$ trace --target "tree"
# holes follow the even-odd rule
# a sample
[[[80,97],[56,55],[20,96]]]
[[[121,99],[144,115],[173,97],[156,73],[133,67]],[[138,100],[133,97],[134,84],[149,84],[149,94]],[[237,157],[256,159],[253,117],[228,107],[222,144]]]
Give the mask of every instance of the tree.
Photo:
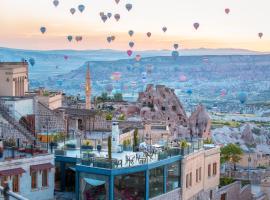
[[[118,120],[123,121],[125,120],[125,116],[126,115],[122,114],[118,117]]]
[[[231,143],[221,148],[221,163],[223,163],[228,162],[233,164],[234,166],[234,170],[236,170],[236,163],[238,163],[241,159],[241,157],[243,153],[243,151],[239,145],[233,144]]]
[[[133,138],[133,147],[135,151],[138,146],[139,144],[138,132],[138,128],[135,128]]]
[[[183,148],[187,148],[189,145],[187,141],[185,140],[181,140],[179,144],[180,148],[185,149]]]
[[[106,120],[111,121],[113,117],[111,113],[108,113],[106,116]]]
[[[108,100],[108,94],[105,92],[104,91],[101,95],[102,100],[104,101]]]
[[[114,94],[114,100],[117,101],[122,101],[123,99],[123,97],[121,93],[118,93]]]
[[[211,138],[207,138],[203,141],[204,143],[205,144],[213,144],[213,142]]]
[[[108,156],[109,160],[112,160],[112,139],[110,135],[108,138]]]

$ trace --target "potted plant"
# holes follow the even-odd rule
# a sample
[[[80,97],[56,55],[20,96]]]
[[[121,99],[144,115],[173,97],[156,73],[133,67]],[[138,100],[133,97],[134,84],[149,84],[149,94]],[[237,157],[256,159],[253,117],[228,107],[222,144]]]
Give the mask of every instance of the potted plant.
[[[81,144],[81,149],[84,150],[88,150],[92,151],[93,149],[93,145],[92,147],[91,141],[87,140],[86,140],[82,146]]]

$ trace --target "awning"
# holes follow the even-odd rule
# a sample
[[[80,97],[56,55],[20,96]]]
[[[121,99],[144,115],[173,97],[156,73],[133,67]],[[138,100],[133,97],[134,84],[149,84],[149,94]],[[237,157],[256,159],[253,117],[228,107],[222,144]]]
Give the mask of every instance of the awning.
[[[30,166],[30,170],[33,171],[37,171],[46,170],[50,169],[54,167],[55,166],[50,163],[43,163],[45,164],[32,165]]]
[[[25,170],[21,168],[16,168],[12,169],[4,170],[0,171],[0,175],[3,176],[7,176],[20,175],[25,172]]]
[[[76,171],[75,167],[69,167],[69,169],[75,172]]]
[[[89,178],[84,178],[85,182],[91,185],[92,186],[99,186],[105,184],[105,181],[98,180]]]

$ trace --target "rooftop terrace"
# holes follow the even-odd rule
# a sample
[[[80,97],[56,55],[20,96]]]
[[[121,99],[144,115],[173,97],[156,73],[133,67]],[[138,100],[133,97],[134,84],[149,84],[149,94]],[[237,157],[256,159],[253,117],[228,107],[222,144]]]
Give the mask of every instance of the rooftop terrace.
[[[89,148],[83,146],[80,148],[75,145],[67,145],[63,150],[63,146],[55,150],[55,154],[57,158],[66,158],[72,160],[78,164],[90,167],[111,169],[131,167],[148,164],[151,164],[163,160],[174,157],[185,156],[189,154],[203,149],[203,140],[197,140],[195,141],[189,142],[187,146],[182,148],[176,147],[165,147],[158,145],[156,145],[140,147],[138,151],[135,152],[131,150],[127,151],[121,151],[113,153],[111,159],[109,159],[108,151],[107,149],[101,150],[94,149],[93,147]]]

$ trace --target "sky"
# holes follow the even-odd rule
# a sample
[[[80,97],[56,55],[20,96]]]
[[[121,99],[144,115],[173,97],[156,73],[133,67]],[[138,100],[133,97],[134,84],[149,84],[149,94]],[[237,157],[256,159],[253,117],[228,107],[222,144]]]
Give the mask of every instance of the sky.
[[[133,50],[150,50],[173,49],[173,43],[179,43],[180,49],[207,48],[229,48],[246,49],[265,52],[270,52],[270,28],[269,24],[270,14],[269,10],[270,6],[270,0],[120,0],[120,4],[116,4],[114,0],[59,0],[59,5],[55,7],[52,0],[0,0],[0,46],[5,47],[27,49],[39,49],[43,50],[56,49],[112,49],[125,50],[130,49],[128,43],[131,41],[135,42]],[[118,22],[112,17],[104,23],[100,20],[99,12],[109,13],[118,13],[122,16]],[[83,36],[82,42],[68,42],[66,38],[68,34],[74,36],[79,35]],[[80,13],[77,8],[79,4],[84,4],[86,8],[83,13]],[[124,6],[128,3],[134,4],[132,10],[128,12]],[[111,43],[107,42],[106,38],[112,35],[116,37],[115,41]],[[47,30],[45,34],[41,34],[40,29],[41,26],[45,26]],[[197,31],[193,25],[196,21],[201,24]],[[69,10],[73,7],[77,9],[73,16]],[[132,30],[136,33],[131,37],[128,34],[128,30]],[[260,31],[264,34],[261,40],[257,35]],[[225,8],[230,8],[230,14],[225,14]],[[168,29],[166,33],[161,30],[165,25]],[[150,31],[152,35],[149,39],[146,35]]]

